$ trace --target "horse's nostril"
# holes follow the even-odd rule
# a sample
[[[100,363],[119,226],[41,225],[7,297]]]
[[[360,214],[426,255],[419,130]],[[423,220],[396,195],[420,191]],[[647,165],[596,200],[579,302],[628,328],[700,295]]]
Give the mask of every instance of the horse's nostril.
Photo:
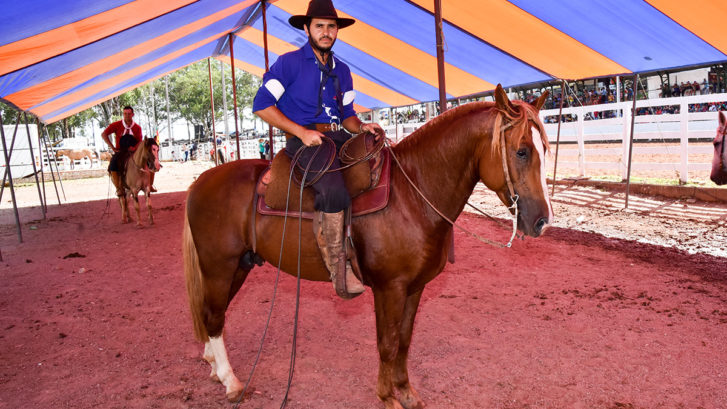
[[[538,219],[535,225],[535,228],[536,232],[540,233],[546,225],[547,223],[547,218],[543,218],[545,217]]]

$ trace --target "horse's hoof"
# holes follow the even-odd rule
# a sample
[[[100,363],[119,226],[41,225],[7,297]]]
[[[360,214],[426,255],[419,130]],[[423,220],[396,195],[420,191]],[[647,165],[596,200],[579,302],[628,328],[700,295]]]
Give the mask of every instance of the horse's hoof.
[[[214,369],[213,369],[210,374],[209,377],[210,380],[214,382],[221,383],[221,381],[219,377],[217,375]]]
[[[385,409],[404,409],[401,405],[396,399],[392,397],[387,399],[383,401]]]
[[[243,391],[243,387],[241,383],[235,378],[231,384],[231,385],[226,388],[226,396],[229,402],[237,402],[241,396]]]

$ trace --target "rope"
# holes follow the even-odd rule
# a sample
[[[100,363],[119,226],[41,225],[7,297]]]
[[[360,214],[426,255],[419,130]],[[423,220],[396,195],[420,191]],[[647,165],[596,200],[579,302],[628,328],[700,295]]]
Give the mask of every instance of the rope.
[[[514,212],[513,225],[513,232],[509,240],[505,245],[485,238],[457,224],[445,215],[431,203],[419,188],[414,183],[404,169],[387,140],[386,143],[389,151],[408,182],[429,206],[441,217],[451,225],[467,233],[480,241],[493,246],[501,248],[507,247],[507,248],[511,247],[513,241],[517,233],[517,223],[518,211],[517,202],[519,197],[516,195],[510,199],[514,202],[507,208]],[[507,178],[509,190],[513,192],[508,173]],[[503,162],[507,161],[504,156],[502,158]],[[504,129],[501,136],[504,138]],[[504,148],[504,140],[503,141],[503,150]],[[485,213],[480,210],[480,212]]]

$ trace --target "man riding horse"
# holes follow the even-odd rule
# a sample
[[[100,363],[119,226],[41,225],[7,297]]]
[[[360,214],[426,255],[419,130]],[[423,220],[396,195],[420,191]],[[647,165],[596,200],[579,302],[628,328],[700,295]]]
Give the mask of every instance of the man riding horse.
[[[335,144],[334,159],[330,169],[340,168],[338,153],[342,145],[355,133],[369,132],[376,134],[377,139],[385,135],[383,130],[377,123],[364,123],[356,116],[353,104],[355,93],[349,67],[333,55],[331,49],[336,40],[338,30],[354,24],[355,20],[347,18],[339,18],[331,0],[311,0],[306,15],[294,15],[288,20],[292,26],[305,31],[309,40],[300,49],[281,55],[263,78],[263,84],[256,94],[253,105],[253,112],[273,126],[284,131],[287,139],[285,151],[292,158],[301,147],[315,147],[321,145],[323,136],[330,138]],[[315,236],[335,287],[337,274],[345,274],[347,296],[352,297],[361,294],[365,288],[352,272],[350,262],[346,262],[343,237],[344,211],[351,205],[351,199],[345,186],[341,171],[327,173],[311,186],[315,189],[316,229]],[[316,154],[317,149],[303,149],[298,163],[304,168],[308,166],[314,171],[322,169],[329,159],[325,153]]]
[[[117,196],[121,197],[124,193],[123,181],[120,172],[124,169],[125,163],[138,146],[143,141],[142,131],[141,127],[133,121],[134,111],[131,106],[124,106],[123,111],[122,120],[111,123],[101,134],[102,139],[106,142],[114,153],[109,162],[108,170],[112,180],[117,190]],[[157,189],[153,187],[154,177],[154,173],[150,173],[150,179],[151,191],[156,193]],[[109,138],[111,134],[115,135],[115,143],[112,144]]]

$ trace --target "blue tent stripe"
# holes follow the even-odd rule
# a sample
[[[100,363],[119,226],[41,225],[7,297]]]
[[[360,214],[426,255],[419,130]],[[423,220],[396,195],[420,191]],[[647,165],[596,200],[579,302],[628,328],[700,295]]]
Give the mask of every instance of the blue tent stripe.
[[[154,67],[153,69],[128,80],[121,82],[96,94],[75,102],[74,103],[43,116],[42,120],[52,118],[77,108],[105,98],[110,98],[115,94],[127,88],[133,87],[144,82],[168,72],[173,71],[195,62],[209,57],[217,46],[216,42],[211,42],[175,59]]]
[[[724,61],[727,56],[699,38],[644,1],[622,0],[592,0],[585,2],[578,0],[565,0],[544,2],[539,0],[509,0],[514,4],[580,42],[634,72],[642,72],[681,67],[710,62]]]
[[[519,84],[527,82],[544,81],[553,79],[539,70],[511,56],[446,22],[443,25],[443,33],[446,43],[445,61],[490,83]],[[367,24],[400,40],[436,58],[436,51],[434,23],[434,15],[404,0],[375,0],[364,2],[353,0],[340,0],[335,3],[338,9]],[[406,24],[401,24],[402,16],[406,16]]]
[[[264,70],[264,49],[242,38],[237,38],[234,43],[235,58]],[[358,90],[356,90],[356,96],[355,103],[367,107],[385,107],[389,105],[377,99]],[[276,61],[279,55],[269,51],[269,60],[271,65]]]
[[[6,96],[74,70],[104,58],[115,55],[121,50],[132,47],[144,42],[162,35],[167,32],[189,24],[201,18],[238,3],[238,0],[201,0],[188,6],[162,16],[154,20],[147,22],[88,45],[4,76],[0,80],[0,96]]]
[[[174,52],[179,50],[189,45],[194,44],[222,31],[239,20],[239,16],[234,15],[206,27],[176,41],[142,56],[114,69],[95,77],[64,92],[59,94],[52,98],[42,103],[47,103],[64,96],[78,91],[98,83],[122,74],[127,71],[131,70]],[[217,42],[216,38],[213,42]]]
[[[339,39],[334,46],[335,55],[347,64],[353,72],[380,85],[416,100],[435,100],[438,95],[438,89],[370,55]],[[288,23],[289,14],[279,8],[272,6],[268,10],[268,30],[277,37],[297,47],[302,46],[307,40],[304,31],[293,28]],[[259,18],[252,26],[262,31],[262,22]]]
[[[64,26],[129,3],[134,0],[107,0],[103,1],[93,0],[59,1],[39,1],[28,0],[24,1],[7,1],[2,3],[2,13],[0,13],[0,45],[4,45],[30,37]]]

